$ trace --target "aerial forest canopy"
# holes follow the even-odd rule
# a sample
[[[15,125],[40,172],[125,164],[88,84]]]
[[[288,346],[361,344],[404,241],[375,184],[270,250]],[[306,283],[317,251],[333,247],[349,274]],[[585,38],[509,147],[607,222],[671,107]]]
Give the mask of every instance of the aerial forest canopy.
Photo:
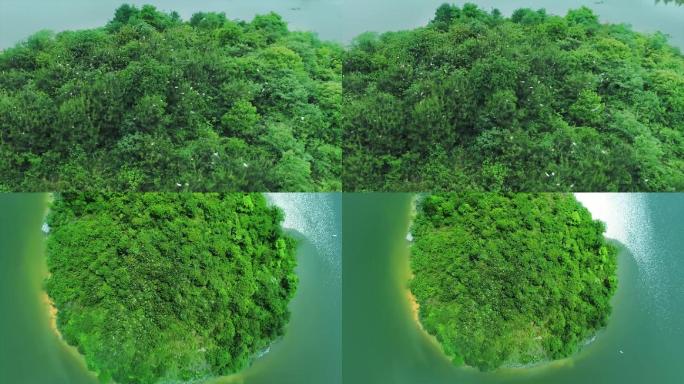
[[[267,205],[264,195],[252,194],[131,193],[127,194],[67,193],[57,196],[48,217],[47,262],[50,274],[45,283],[46,289],[57,310],[57,326],[64,340],[77,348],[102,382],[141,384],[187,382],[235,372],[249,364],[250,360],[282,334],[289,318],[288,303],[295,291],[297,283],[294,239],[284,234],[280,225],[284,215],[278,208]]]
[[[606,324],[611,310],[610,299],[616,288],[616,248],[604,240],[604,224],[593,220],[589,212],[570,194],[525,194],[464,193],[429,195],[421,201],[412,228],[411,265],[413,276],[409,286],[419,305],[419,318],[425,330],[436,338],[455,365],[466,364],[485,371],[501,367],[517,367],[569,356]]]
[[[460,7],[444,4],[427,27],[378,35],[367,33],[357,38],[344,58],[343,181],[345,190],[446,190],[469,189],[499,191],[684,191],[684,58],[679,49],[670,46],[665,35],[636,33],[624,25],[602,24],[588,7],[569,11],[565,17],[552,16],[540,10],[519,9],[508,19],[495,10],[488,13],[471,4]]]
[[[340,125],[342,48],[337,44],[322,42],[311,32],[289,32],[286,23],[275,13],[257,16],[250,22],[228,20],[224,13],[197,13],[188,21],[182,21],[177,13],[161,13],[151,6],[136,7],[125,5],[117,10],[114,18],[103,28],[58,33],[40,32],[14,47],[0,53],[0,190],[25,191],[101,190],[292,191],[341,190],[341,168]]]

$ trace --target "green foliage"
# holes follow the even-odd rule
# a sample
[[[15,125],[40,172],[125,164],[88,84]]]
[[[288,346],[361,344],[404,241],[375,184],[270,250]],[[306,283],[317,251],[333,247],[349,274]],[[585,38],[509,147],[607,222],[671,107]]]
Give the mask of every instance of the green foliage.
[[[132,193],[122,194],[69,193],[58,195],[47,218],[50,229],[47,247],[47,259],[50,275],[44,284],[58,311],[57,325],[65,341],[74,346],[84,355],[89,368],[104,382],[130,383],[183,382],[232,373],[246,366],[254,355],[282,335],[289,316],[287,305],[296,290],[295,240],[284,234],[280,226],[283,216],[281,210],[268,206],[263,194]]]
[[[408,190],[609,191],[684,191],[684,58],[679,50],[668,45],[664,35],[635,33],[625,25],[601,24],[595,14],[586,7],[571,11],[564,17],[549,15],[543,10],[519,9],[506,19],[497,10],[488,13],[469,3],[461,7],[443,4],[428,26],[408,31],[361,35],[353,42],[344,59],[343,180],[345,190]]]
[[[610,300],[616,289],[616,248],[604,240],[604,223],[592,220],[590,213],[569,194],[525,194],[464,193],[429,195],[422,200],[412,228],[411,266],[414,276],[409,285],[420,306],[419,318],[426,331],[436,337],[446,353],[455,363],[464,362],[481,370],[490,370],[503,366],[519,366],[569,356],[606,324],[611,311]]]
[[[20,44],[0,53],[0,159],[0,177],[2,184],[15,191],[76,190],[144,190],[165,191],[298,190],[305,187],[307,191],[341,189],[341,46],[320,41],[312,32],[289,32],[286,23],[276,14],[256,16],[252,22],[231,21],[221,13],[197,13],[184,23],[176,13],[161,13],[151,6],[122,5],[104,28],[54,34],[42,31]],[[270,126],[287,126],[297,150],[278,142],[264,141]],[[304,172],[291,175],[278,170],[286,167]],[[322,153],[321,147],[336,149]]]

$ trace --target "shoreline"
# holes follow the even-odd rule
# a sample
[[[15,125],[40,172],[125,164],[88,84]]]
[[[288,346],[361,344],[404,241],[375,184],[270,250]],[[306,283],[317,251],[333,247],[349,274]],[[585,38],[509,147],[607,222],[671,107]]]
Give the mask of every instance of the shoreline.
[[[65,340],[57,324],[59,311],[54,302],[44,287],[45,281],[50,278],[51,274],[47,262],[47,253],[45,248],[38,272],[42,286],[38,287],[40,310],[47,314],[47,324],[49,328],[49,332],[56,337],[55,342],[58,348],[62,349],[71,357],[75,359],[85,372],[99,382],[98,375],[89,368],[85,355],[80,352],[78,348]],[[223,376],[206,377],[196,380],[214,384],[240,384],[244,383],[250,369],[256,361],[265,358],[270,355],[271,349],[275,344],[281,341],[284,336],[284,334],[273,340],[265,347],[251,356],[248,364],[236,372]],[[43,242],[47,242],[47,238],[51,233],[51,228],[48,226],[47,219],[56,196],[52,193],[47,193],[44,200],[45,208],[43,213],[42,228],[40,228]],[[269,204],[285,212],[283,208],[270,199],[267,193],[262,193],[266,198]],[[283,232],[293,231],[299,236],[305,236],[295,228],[282,226]],[[113,379],[109,379],[111,384],[118,384]],[[288,305],[288,309],[292,301],[291,299]]]
[[[407,247],[408,253],[408,258],[406,268],[406,273],[403,278],[405,285],[406,293],[406,297],[409,303],[412,318],[417,324],[420,329],[425,331],[419,318],[419,312],[420,306],[415,296],[412,292],[409,286],[408,286],[413,279],[414,275],[411,269],[410,261],[411,257],[411,245],[413,241],[413,237],[411,229],[417,212],[417,206],[418,194],[414,194],[411,198],[410,205],[407,234],[405,238],[408,243]]]
[[[406,266],[406,274],[402,278],[406,292],[405,297],[407,301],[412,320],[429,343],[439,350],[443,358],[452,365],[452,358],[445,353],[441,344],[435,336],[426,331],[420,320],[420,305],[408,284],[415,278],[410,266],[411,246],[414,240],[411,230],[412,225],[417,213],[418,200],[420,199],[420,194],[413,194],[410,207],[408,228],[406,236],[408,255],[408,262]],[[528,364],[503,366],[500,367],[491,372],[481,372],[475,367],[470,366],[464,363],[456,368],[483,373],[491,373],[495,375],[511,375],[538,374],[540,371],[551,368],[559,368],[567,366],[573,366],[575,361],[573,355],[557,360],[545,360]],[[594,342],[597,336],[598,332],[581,345],[580,349],[572,355],[579,353],[583,349]]]
[[[40,292],[40,301],[47,309],[49,325],[52,332],[61,340],[63,340],[62,335],[57,326],[57,321],[58,311],[53,301],[45,290],[45,289],[41,287]],[[43,215],[43,222],[41,230],[46,238],[49,233],[49,228],[47,225],[47,217],[50,211],[50,207],[54,200],[54,195],[51,193],[47,193],[45,197],[45,207]],[[47,264],[45,254],[42,266],[42,283],[51,276]]]
[[[471,371],[475,371],[480,373],[506,376],[511,375],[536,374],[543,370],[550,369],[556,369],[568,366],[569,367],[573,366],[575,362],[574,356],[568,356],[568,357],[556,360],[545,360],[528,364],[501,366],[490,372],[484,372],[480,371],[475,367],[470,366],[465,363],[455,368]],[[406,292],[406,298],[409,304],[412,319],[428,342],[438,349],[443,357],[451,364],[453,359],[444,352],[441,344],[434,335],[427,332],[421,323],[419,314],[420,306],[416,298],[411,291],[407,287]],[[595,334],[588,343],[583,344],[581,348],[575,354],[580,353],[582,349],[590,344],[595,340],[597,335]]]
[[[425,329],[420,320],[420,305],[415,296],[409,288],[405,286],[405,297],[408,303],[408,308],[410,312],[412,322],[417,326],[419,335],[432,347],[436,349],[441,357],[449,364],[453,364],[451,358],[445,353],[441,344],[435,336],[431,334]],[[412,273],[406,282],[410,281],[413,277]],[[462,368],[471,368],[464,364],[463,363]]]
[[[46,312],[48,317],[48,326],[51,332],[56,338],[57,345],[62,348],[74,359],[81,365],[83,369],[88,375],[97,380],[97,375],[89,369],[85,357],[80,353],[76,347],[69,344],[64,339],[57,325],[58,310],[54,303],[42,285],[46,279],[50,277],[50,272],[47,266],[47,255],[44,253],[41,268],[41,285],[39,288],[39,301],[43,308]],[[55,198],[54,193],[47,193],[45,197],[45,207],[43,219],[43,225],[47,227],[47,217],[50,211],[50,208]],[[49,234],[49,226],[47,232],[43,231],[44,241]],[[117,384],[113,380],[111,384]]]
[[[60,340],[64,340],[63,339],[62,335],[57,326],[57,319],[58,311],[49,295],[45,291],[41,291],[41,303],[45,306],[47,310],[50,329]]]
[[[40,288],[40,301],[45,308],[47,309],[49,325],[52,332],[61,340],[63,340],[62,335],[57,326],[57,321],[58,311],[53,301],[43,287]],[[43,214],[43,223],[41,229],[45,239],[49,233],[49,228],[47,225],[47,217],[50,211],[50,207],[54,200],[54,195],[48,192],[45,196],[45,208]],[[41,281],[44,283],[51,275],[47,265],[46,259],[47,255],[44,255],[42,266],[42,277]]]
[[[418,303],[416,298],[410,290],[411,289],[407,289],[406,296],[408,300],[411,312],[412,318],[416,323],[421,330],[424,330],[419,318],[419,311],[420,307]]]
[[[417,214],[418,204],[421,194],[416,193],[411,197],[410,208],[408,216],[408,225],[405,240],[408,244],[405,244],[407,252],[407,258],[404,271],[401,277],[401,281],[402,285],[405,290],[405,298],[407,301],[412,321],[417,327],[421,335],[430,345],[438,350],[440,355],[450,364],[452,364],[451,359],[444,351],[442,346],[435,336],[427,332],[420,320],[420,305],[417,299],[409,287],[410,283],[414,277],[410,264],[411,250],[411,245],[414,239],[411,230],[415,218]]]

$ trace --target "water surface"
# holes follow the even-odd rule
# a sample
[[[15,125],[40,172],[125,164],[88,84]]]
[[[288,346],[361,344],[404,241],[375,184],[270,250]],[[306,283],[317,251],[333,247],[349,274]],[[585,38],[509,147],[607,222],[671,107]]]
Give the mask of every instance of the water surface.
[[[281,339],[273,343],[268,353],[255,360],[252,366],[232,376],[208,381],[213,384],[236,383],[254,384],[281,383],[289,384],[312,383],[341,383],[341,278],[340,274],[341,256],[341,201],[339,193],[281,194],[269,195],[269,200],[282,207],[286,215],[285,228],[300,240],[297,254],[299,285],[295,296],[290,304],[291,318]],[[4,309],[0,324],[0,383],[43,384],[97,384],[97,380],[86,368],[81,357],[57,338],[51,329],[47,307],[41,297],[42,278],[45,272],[44,238],[41,229],[48,196],[44,194],[0,194],[0,307]],[[297,217],[315,219],[315,229]]]
[[[535,368],[502,370],[491,373],[481,373],[473,369],[454,367],[445,357],[438,346],[419,327],[413,319],[406,288],[409,274],[407,233],[409,222],[411,194],[344,194],[343,253],[344,272],[343,303],[343,371],[345,382],[354,383],[432,384],[491,383],[597,383],[634,384],[647,382],[669,384],[680,383],[684,373],[681,361],[681,347],[684,343],[684,333],[681,320],[684,316],[684,221],[684,194],[593,194],[579,196],[595,215],[607,222],[608,234],[619,245],[618,289],[613,300],[613,311],[607,328],[600,332],[592,343],[570,358]]]

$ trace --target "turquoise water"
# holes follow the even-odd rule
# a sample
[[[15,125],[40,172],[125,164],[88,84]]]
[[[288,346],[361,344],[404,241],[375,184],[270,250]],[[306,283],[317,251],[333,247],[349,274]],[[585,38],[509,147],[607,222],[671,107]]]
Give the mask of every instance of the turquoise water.
[[[577,197],[599,218],[607,222],[607,235],[619,245],[619,288],[613,301],[614,309],[607,328],[598,334],[594,342],[569,359],[535,368],[484,373],[452,366],[439,349],[414,321],[407,295],[408,263],[408,243],[405,238],[409,223],[411,194],[269,194],[270,200],[286,211],[285,227],[302,239],[298,254],[299,289],[291,304],[292,317],[284,337],[250,367],[236,375],[215,380],[210,383],[342,383],[366,384],[385,383],[407,384],[510,383],[679,383],[684,375],[684,367],[681,363],[681,347],[684,343],[684,224],[684,194],[582,194]],[[0,305],[4,310],[0,325],[0,383],[97,383],[96,379],[86,370],[81,359],[55,337],[50,328],[47,309],[41,299],[41,277],[44,272],[44,236],[40,231],[47,195],[35,194],[0,194]]]
[[[354,383],[436,384],[479,383],[680,383],[684,375],[684,367],[681,363],[681,347],[684,343],[683,319],[684,315],[684,221],[684,194],[605,195],[595,194],[580,196],[593,213],[607,220],[608,234],[619,243],[619,287],[613,302],[614,310],[607,328],[598,334],[595,340],[571,358],[534,368],[501,370],[491,373],[481,373],[472,369],[454,367],[413,319],[406,287],[409,274],[407,233],[409,222],[411,194],[344,194],[344,242],[343,335],[343,371],[345,382]]]
[[[215,384],[224,383],[258,384],[263,383],[341,383],[341,242],[341,200],[339,194],[290,194],[273,196],[271,200],[284,209],[286,216],[285,227],[301,240],[297,253],[299,284],[297,292],[290,305],[291,317],[284,336],[272,345],[269,352],[254,361],[252,366],[233,376],[208,381]],[[94,384],[98,382],[85,368],[82,358],[58,339],[50,329],[48,310],[41,297],[41,282],[45,272],[44,237],[41,231],[47,194],[0,194],[0,308],[4,309],[0,321],[0,383],[33,384]],[[301,218],[315,219],[315,228]]]

